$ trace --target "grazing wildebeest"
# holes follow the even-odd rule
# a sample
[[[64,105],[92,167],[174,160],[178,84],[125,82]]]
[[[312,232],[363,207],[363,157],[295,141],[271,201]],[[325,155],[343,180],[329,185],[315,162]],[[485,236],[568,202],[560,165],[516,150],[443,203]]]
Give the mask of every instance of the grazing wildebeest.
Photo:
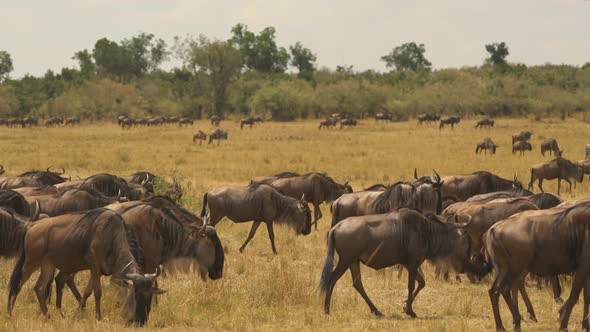
[[[584,171],[582,167],[564,158],[556,158],[556,159],[534,165],[531,169],[531,178],[528,189],[532,191],[534,182],[538,179],[538,186],[541,191],[544,192],[542,185],[544,179],[549,180],[558,179],[558,189],[557,194],[560,195],[561,180],[568,182],[570,191],[572,186],[570,179],[580,182],[583,182]]]
[[[14,177],[0,177],[0,189],[14,189],[24,187],[38,187],[50,185],[55,185],[63,182],[69,180],[61,176],[66,172],[62,168],[62,173],[52,172],[49,167],[46,171],[29,171],[21,174]]]
[[[523,186],[516,179],[513,181],[501,178],[487,171],[479,171],[468,175],[450,176],[446,176],[442,178],[444,183],[442,187],[443,200],[451,199],[457,202],[465,201],[471,197],[476,195],[506,190],[511,190],[515,186]]]
[[[532,151],[532,146],[529,142],[525,141],[517,141],[513,144],[512,149],[512,154],[513,154],[517,151],[519,151],[520,155],[523,156],[526,150],[531,151]]]
[[[548,151],[550,155],[555,155],[555,157],[562,157],[563,151],[559,147],[556,139],[552,138],[551,138],[544,140],[541,144],[541,150],[542,156],[544,156],[546,151]]]
[[[416,317],[412,305],[417,295],[425,285],[424,277],[417,271],[424,260],[448,260],[457,271],[482,275],[487,273],[489,268],[487,264],[477,264],[470,259],[469,237],[460,229],[468,226],[469,222],[463,225],[443,222],[432,214],[423,215],[415,210],[403,208],[396,212],[347,218],[333,227],[327,235],[327,256],[323,269],[320,284],[321,292],[325,294],[324,312],[329,315],[331,298],[335,284],[346,271],[350,268],[354,287],[361,295],[369,307],[372,313],[378,316],[382,315],[366,294],[361,280],[360,262],[374,269],[380,269],[399,264],[405,266],[409,273],[408,282],[408,297],[403,311],[412,317]],[[338,253],[339,259],[336,267],[333,271],[334,252]],[[416,280],[419,284],[415,290]]]
[[[440,120],[440,115],[431,113],[426,113],[428,114],[423,114],[418,116],[418,124],[421,124],[425,122],[429,123],[430,122],[435,122]]]
[[[109,197],[89,188],[83,189],[70,189],[52,195],[34,196],[29,196],[25,197],[30,206],[30,210],[33,211],[34,205],[38,203],[40,208],[40,212],[49,216],[57,216],[62,214],[83,211],[103,207],[117,202],[122,198],[116,197]]]
[[[46,119],[45,126],[48,127],[61,126],[63,123],[63,118],[59,117],[52,117],[47,120]]]
[[[340,126],[341,130],[344,126],[351,127],[355,127],[357,124],[357,120],[356,120],[352,118],[346,118],[340,121]]]
[[[209,136],[209,140],[208,144],[211,144],[214,139],[216,139],[219,145],[221,140],[227,140],[228,138],[228,132],[222,130],[218,128],[216,130],[212,132]]]
[[[282,194],[270,185],[262,184],[254,184],[244,187],[222,187],[206,192],[203,198],[203,208],[200,216],[205,218],[207,205],[209,206],[210,222],[214,226],[225,216],[232,221],[238,223],[254,221],[246,242],[240,248],[241,253],[254,235],[261,222],[266,223],[273,253],[277,254],[274,239],[273,222],[285,223],[295,229],[298,234],[308,235],[311,231],[311,212],[304,197],[298,200]]]
[[[516,133],[512,135],[512,144],[513,144],[518,141],[527,141],[531,138],[532,134],[530,131],[521,131],[523,132]]]
[[[116,279],[130,282],[132,286],[128,299],[130,306],[126,308],[134,323],[144,325],[148,319],[152,295],[164,293],[153,286],[158,275],[141,274],[137,260],[141,258],[141,249],[135,241],[130,241],[129,237],[135,234],[129,229],[120,215],[107,209],[98,209],[75,214],[69,214],[43,219],[34,223],[26,233],[23,250],[10,279],[10,288],[8,306],[9,315],[11,315],[16,299],[22,287],[35,271],[41,268],[41,273],[34,289],[43,314],[49,316],[46,302],[48,286],[51,282],[56,269],[63,273],[72,275],[83,270],[90,270],[91,276],[80,306],[85,307],[85,300],[94,292],[96,319],[101,320],[101,297],[102,293],[100,279],[102,275],[113,275]]]
[[[584,174],[590,174],[590,159],[585,159],[587,160],[581,160],[576,162],[576,165],[580,166],[583,170]],[[1,176],[1,172],[0,174]],[[590,180],[590,177],[589,178]]]
[[[317,230],[317,224],[322,215],[320,205],[325,202],[332,202],[344,194],[353,192],[352,188],[346,181],[343,185],[338,183],[328,176],[318,173],[310,173],[302,175],[289,177],[284,177],[269,183],[282,193],[293,198],[298,198],[305,196],[307,202],[312,204],[314,208],[314,218],[313,223]]]
[[[203,141],[205,141],[207,138],[207,136],[203,131],[199,130],[199,131],[194,133],[193,136],[193,142],[194,144],[197,140],[199,141],[199,145],[201,145]]]
[[[178,126],[181,127],[183,125],[191,125],[191,127],[194,123],[194,121],[193,120],[189,118],[183,117],[178,120]]]
[[[393,115],[390,113],[386,113],[380,112],[375,115],[375,118],[377,122],[381,120],[382,121],[393,121]]]
[[[320,122],[319,129],[320,129],[324,128],[329,129],[336,126],[339,120],[335,118],[327,118],[327,119]]]
[[[454,130],[454,125],[460,123],[461,118],[457,116],[447,116],[449,117],[444,117],[440,120],[439,129],[443,129],[445,126],[446,125],[450,125],[452,130],[453,128]]]
[[[494,127],[495,123],[496,122],[492,119],[487,118],[485,119],[479,120],[476,125],[475,128],[486,128],[484,127],[490,128]]]
[[[476,145],[476,148],[475,153],[478,154],[482,152],[483,151],[486,155],[488,150],[491,150],[491,154],[495,154],[498,146],[489,138],[484,138],[483,140]]]
[[[68,117],[64,119],[64,125],[66,126],[70,125],[72,126],[79,125],[80,123],[80,118],[76,116],[72,117]]]
[[[21,119],[15,118],[11,118],[7,120],[6,119],[6,123],[7,127],[12,128],[18,127],[25,128],[25,122]]]
[[[516,289],[522,286],[527,272],[540,276],[554,277],[563,274],[575,273],[570,295],[560,310],[560,331],[566,331],[571,312],[578,299],[580,293],[584,288],[584,311],[582,325],[586,332],[590,329],[588,322],[588,308],[590,304],[590,269],[588,265],[590,261],[589,240],[590,229],[587,221],[590,216],[590,202],[584,202],[565,209],[556,208],[547,210],[522,212],[500,222],[491,227],[484,237],[484,243],[488,259],[493,265],[497,273],[489,292],[497,330],[504,330],[499,310],[499,295],[503,296],[511,312],[515,330],[520,330],[521,317],[514,296]]]
[[[4,207],[0,207],[0,258],[11,258],[19,255],[22,251],[25,235],[28,228],[34,221],[38,220],[40,215],[38,209],[30,218],[18,213],[13,209]]]
[[[220,116],[216,115],[214,115],[210,117],[211,125],[217,126],[217,128],[220,124],[221,120],[222,120]]]
[[[240,124],[240,129],[243,129],[244,124],[245,125],[249,125],[250,128],[252,128],[253,124],[257,122],[254,117],[248,117],[250,118],[241,119]]]

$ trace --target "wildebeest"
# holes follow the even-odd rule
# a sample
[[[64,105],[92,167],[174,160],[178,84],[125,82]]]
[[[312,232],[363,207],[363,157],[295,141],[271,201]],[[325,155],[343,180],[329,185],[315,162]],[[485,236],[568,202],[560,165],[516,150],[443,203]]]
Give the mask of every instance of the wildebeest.
[[[30,206],[30,210],[33,211],[34,205],[38,203],[40,208],[41,213],[51,216],[56,216],[64,214],[94,209],[118,202],[119,198],[106,196],[90,188],[83,189],[69,189],[54,195],[32,196],[25,197]]]
[[[590,159],[584,159],[586,160],[581,160],[576,162],[576,165],[580,166],[583,170],[584,174],[590,174]],[[0,174],[1,176],[1,172]],[[590,180],[590,177],[589,178]]]
[[[232,221],[238,223],[254,221],[246,242],[240,248],[241,253],[255,234],[261,222],[266,223],[273,253],[277,254],[274,239],[273,222],[285,223],[295,229],[298,234],[308,235],[311,231],[311,212],[304,198],[296,199],[282,194],[271,186],[264,184],[252,184],[245,187],[220,187],[205,193],[203,199],[203,208],[200,216],[205,218],[207,205],[209,207],[210,223],[214,226],[225,216]]]
[[[327,118],[327,119],[320,122],[319,129],[320,129],[324,128],[329,129],[336,126],[339,120],[335,118]]]
[[[435,122],[440,120],[440,115],[431,113],[426,113],[428,114],[423,114],[418,116],[418,124],[421,124],[425,122]]]
[[[477,264],[470,259],[469,237],[460,229],[468,226],[469,222],[463,225],[443,222],[434,215],[430,214],[424,215],[414,210],[403,208],[396,212],[347,218],[333,227],[328,234],[327,247],[327,256],[323,269],[320,284],[321,292],[325,294],[324,312],[329,315],[331,298],[335,284],[346,271],[350,268],[354,287],[364,299],[373,314],[377,316],[382,315],[366,294],[361,280],[360,262],[374,269],[380,269],[399,264],[405,266],[409,273],[408,282],[408,296],[404,310],[410,317],[417,317],[412,308],[413,302],[420,291],[425,285],[424,277],[417,271],[423,261],[445,259],[459,272],[468,272],[480,275],[487,273],[489,268],[486,264]],[[334,252],[338,253],[339,259],[336,267],[333,271]],[[416,280],[419,284],[415,290]]]
[[[240,122],[240,129],[243,129],[244,124],[245,125],[249,125],[249,126],[251,129],[255,122],[263,122],[264,120],[260,117],[251,117],[243,119]]]
[[[78,188],[81,189],[92,189],[108,197],[122,196],[132,200],[136,200],[144,198],[148,194],[148,190],[142,190],[145,189],[134,185],[135,190],[132,189],[125,179],[117,176],[105,173],[99,173],[84,179],[65,182],[55,185],[56,188],[61,191]]]
[[[356,120],[352,118],[345,118],[340,121],[340,126],[341,130],[344,126],[351,127],[355,127],[357,124],[357,120]]]
[[[0,175],[3,175],[5,173],[5,169],[3,165],[0,165]]]
[[[538,186],[541,191],[544,192],[542,185],[544,179],[549,180],[558,179],[558,189],[557,194],[560,195],[561,180],[568,182],[570,191],[572,186],[570,179],[580,182],[583,182],[584,171],[582,167],[564,158],[556,158],[556,159],[549,161],[536,164],[531,169],[531,178],[528,189],[532,191],[534,182],[538,180]]]
[[[31,216],[31,210],[29,204],[24,196],[18,192],[13,190],[0,190],[0,207],[6,207],[11,209],[17,213],[26,216]]]
[[[562,274],[575,273],[570,295],[560,310],[560,331],[566,331],[571,312],[578,299],[580,293],[584,288],[584,311],[582,325],[586,332],[590,329],[588,322],[588,307],[590,303],[590,286],[588,261],[590,261],[589,240],[590,229],[587,221],[590,216],[590,203],[586,202],[564,209],[557,208],[539,211],[526,211],[512,216],[492,226],[484,237],[484,243],[489,260],[496,270],[496,276],[489,292],[497,330],[504,330],[499,311],[499,296],[502,294],[512,314],[515,330],[520,330],[521,317],[512,292],[522,285],[527,272],[542,276],[556,276]]]
[[[11,208],[4,207],[0,207],[0,258],[9,258],[17,256],[22,252],[23,245],[26,232],[31,223],[39,219],[40,214],[38,208],[36,211],[30,218],[23,215]]]
[[[74,117],[68,117],[64,119],[64,125],[66,126],[70,125],[72,126],[79,125],[80,123],[80,118],[76,116],[72,116]]]
[[[515,186],[523,186],[515,178],[514,181],[501,178],[487,171],[478,171],[468,175],[450,176],[446,176],[442,178],[443,182],[442,189],[443,200],[452,200],[456,202],[464,201],[476,195],[506,190],[511,190]]]
[[[12,189],[12,190],[17,192],[24,196],[35,196],[50,195],[57,194],[59,191],[56,187],[52,186],[45,186],[41,187],[24,187]]]
[[[194,133],[193,136],[193,143],[196,143],[194,142],[199,141],[199,145],[201,145],[203,141],[204,141],[207,139],[207,135],[201,130],[198,130],[200,131]]]
[[[448,117],[444,117],[440,120],[439,129],[443,129],[446,125],[450,125],[452,129],[454,129],[454,125],[459,124],[461,119],[460,117],[456,116],[446,116]]]
[[[119,124],[122,128],[123,129],[128,128],[126,129],[130,129],[133,125],[135,123],[133,119],[125,118],[119,122]]]
[[[313,204],[314,210],[314,218],[313,223],[317,230],[317,224],[322,215],[320,205],[325,202],[332,202],[340,197],[344,194],[353,192],[352,188],[347,182],[340,184],[334,181],[331,177],[318,173],[309,173],[304,175],[285,177],[281,178],[269,183],[271,185],[282,193],[293,198],[298,198],[305,196],[307,202]]]
[[[36,126],[34,127],[38,126],[38,119],[34,116],[31,115],[26,117],[22,120],[24,125],[25,126],[29,127]]]
[[[124,180],[129,184],[131,183],[144,185],[150,183],[153,185],[155,180],[156,180],[157,176],[152,173],[145,171],[139,171],[127,176],[123,177]]]
[[[513,144],[518,141],[527,141],[531,138],[532,134],[530,131],[521,131],[523,132],[516,133],[512,135],[512,144]]]
[[[541,144],[541,152],[544,157],[546,151],[548,151],[550,155],[554,155],[557,157],[562,157],[563,150],[560,150],[556,139],[552,138],[551,138],[544,140]]]
[[[212,115],[214,116],[211,116],[210,121],[211,121],[211,125],[218,126],[220,125],[221,120],[222,120],[220,116],[216,115]]]
[[[189,118],[183,117],[178,120],[178,126],[181,127],[183,125],[191,125],[191,127],[194,123],[194,121],[193,120]]]
[[[228,132],[218,128],[216,130],[212,132],[209,136],[209,140],[208,144],[211,144],[214,139],[216,139],[219,145],[221,140],[227,140],[228,138]]]
[[[262,183],[270,185],[275,181],[279,179],[285,178],[292,177],[300,176],[300,174],[295,172],[288,172],[288,171],[269,176],[263,176],[255,177],[251,179],[250,184],[258,184]]]
[[[17,297],[22,287],[36,270],[42,269],[35,288],[35,292],[43,314],[49,317],[46,303],[47,289],[56,270],[68,274],[74,274],[83,270],[90,270],[91,277],[82,299],[82,307],[91,293],[94,293],[97,320],[101,320],[101,297],[102,293],[100,279],[102,275],[113,275],[116,279],[129,281],[133,286],[128,299],[132,304],[129,309],[133,322],[142,325],[147,323],[152,295],[163,293],[158,289],[153,287],[157,275],[141,274],[137,261],[142,251],[133,241],[129,241],[130,231],[120,215],[112,211],[104,209],[97,209],[80,213],[63,215],[56,217],[43,219],[34,223],[26,233],[23,250],[10,279],[10,288],[8,306],[9,315],[11,315]]]
[[[6,125],[7,127],[12,128],[18,127],[25,128],[25,123],[22,119],[16,118],[10,118],[6,120]]]
[[[46,171],[29,171],[18,175],[13,177],[0,177],[0,189],[12,189],[24,187],[39,187],[49,185],[55,185],[67,181],[68,179],[61,176],[66,172],[62,169],[61,173],[51,171],[50,168],[52,167],[48,167]]]
[[[379,112],[381,113],[377,113],[375,116],[376,121],[393,121],[393,115],[390,113],[385,112],[387,113]]]
[[[525,151],[532,151],[532,145],[527,141],[517,141],[513,144],[512,149],[512,154],[514,154],[518,151],[522,157],[524,155]]]
[[[475,146],[477,147],[476,148],[475,153],[478,154],[482,152],[486,153],[487,155],[487,151],[490,150],[491,154],[495,154],[498,146],[489,138],[485,138]]]
[[[47,119],[45,123],[45,127],[49,127],[60,126],[63,124],[63,118],[59,117],[52,117],[48,119]]]
[[[492,119],[488,118],[480,120],[479,120],[476,125],[475,128],[483,128],[487,127],[489,128],[494,127],[495,123],[496,122]]]
[[[117,117],[117,118],[118,123],[120,126],[123,120],[129,118],[125,115],[121,115]]]

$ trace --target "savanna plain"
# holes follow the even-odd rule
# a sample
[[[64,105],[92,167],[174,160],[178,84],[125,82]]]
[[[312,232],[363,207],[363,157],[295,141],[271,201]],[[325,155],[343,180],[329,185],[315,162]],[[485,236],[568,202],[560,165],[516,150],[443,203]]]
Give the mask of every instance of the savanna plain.
[[[564,157],[574,161],[583,159],[590,125],[576,119],[535,121],[527,119],[499,119],[492,129],[474,129],[475,119],[463,121],[453,130],[407,122],[397,123],[377,123],[372,119],[361,121],[359,127],[348,129],[317,130],[318,121],[256,124],[253,128],[240,130],[236,121],[223,121],[221,128],[229,130],[229,140],[202,146],[191,143],[192,133],[198,129],[208,132],[214,130],[207,121],[197,121],[193,127],[181,128],[172,125],[124,130],[112,123],[84,123],[78,128],[0,129],[0,162],[11,176],[31,169],[62,168],[74,179],[102,172],[120,175],[146,170],[169,179],[179,179],[184,189],[183,204],[196,213],[200,211],[203,193],[209,189],[226,185],[246,185],[252,177],[287,171],[327,173],[340,183],[349,180],[355,191],[377,183],[389,184],[401,180],[412,180],[415,167],[419,174],[431,174],[433,168],[443,176],[465,174],[484,169],[511,180],[516,173],[526,186],[530,179],[530,166],[551,157],[541,157],[539,144],[542,138],[555,137],[564,150]],[[325,236],[330,226],[330,207],[324,204],[318,230],[307,236],[298,236],[286,226],[275,227],[278,256],[272,254],[266,230],[262,226],[242,255],[238,249],[249,232],[250,224],[236,224],[224,219],[216,227],[226,252],[224,276],[220,280],[203,282],[196,273],[175,273],[161,279],[159,286],[169,292],[160,296],[145,330],[328,330],[479,331],[494,330],[494,324],[488,294],[491,279],[473,285],[463,276],[463,282],[435,280],[433,267],[427,262],[423,266],[427,283],[413,305],[418,318],[412,319],[401,312],[407,291],[407,274],[398,280],[397,269],[390,268],[378,271],[362,267],[363,282],[367,293],[384,314],[384,318],[375,318],[354,288],[348,273],[337,284],[333,295],[331,315],[323,314],[323,297],[319,295],[319,280],[326,253]],[[127,329],[108,278],[103,278],[103,321],[95,321],[92,297],[85,311],[79,312],[73,296],[66,290],[64,301],[65,319],[50,305],[51,320],[42,316],[32,288],[36,279],[36,274],[25,285],[11,318],[6,315],[7,286],[14,260],[0,260],[0,331],[115,331]],[[528,280],[530,297],[537,313],[539,323],[529,322],[521,300],[520,309],[524,318],[523,329],[530,331],[557,330],[559,305],[554,302],[549,288],[538,289]],[[511,153],[511,134],[522,130],[533,131],[533,150],[522,157]],[[499,146],[497,155],[474,155],[475,143],[488,136]],[[562,200],[590,196],[590,185],[586,182],[571,192],[562,188]],[[572,330],[581,329],[581,301],[574,309],[570,324]],[[505,326],[511,326],[511,318],[505,304],[500,302]],[[556,181],[545,181],[545,191],[557,192]],[[80,273],[76,283],[83,285],[88,274]],[[566,281],[563,297],[569,296],[569,285]]]

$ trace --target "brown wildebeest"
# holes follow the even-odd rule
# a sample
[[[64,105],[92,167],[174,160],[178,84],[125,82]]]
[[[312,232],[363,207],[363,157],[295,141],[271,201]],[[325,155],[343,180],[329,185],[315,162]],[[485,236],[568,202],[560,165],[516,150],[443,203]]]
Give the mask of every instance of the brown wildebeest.
[[[459,124],[461,120],[461,118],[457,116],[447,116],[449,117],[444,117],[440,120],[439,129],[443,129],[445,126],[446,125],[450,125],[452,130],[453,128],[454,130],[454,125]]]
[[[135,124],[135,121],[133,119],[125,118],[121,120],[120,123],[119,123],[123,130],[124,129],[126,128],[129,129]]]
[[[25,197],[30,206],[32,211],[34,206],[38,202],[41,213],[45,214],[52,217],[64,214],[94,209],[118,202],[118,199],[106,196],[94,190],[86,188],[87,189],[72,189],[52,195],[35,196]]]
[[[127,300],[131,303],[130,311],[133,322],[142,325],[147,323],[152,294],[160,294],[164,292],[153,287],[157,275],[141,275],[137,261],[141,256],[141,248],[128,238],[134,233],[126,226],[121,216],[107,209],[97,209],[80,213],[63,215],[38,221],[27,231],[24,243],[24,249],[11,275],[8,310],[10,316],[18,294],[22,287],[35,271],[40,268],[41,272],[35,288],[36,294],[43,314],[49,317],[46,303],[47,289],[57,269],[66,274],[73,274],[85,270],[90,270],[91,276],[83,297],[81,307],[85,306],[85,300],[94,292],[97,319],[101,320],[101,297],[102,293],[100,279],[101,275],[112,275],[117,279],[131,282],[133,287]]]
[[[151,184],[153,185],[155,180],[157,176],[149,172],[145,171],[140,171],[134,173],[129,176],[123,177],[124,180],[129,184],[133,183],[134,184],[138,184],[142,185]]]
[[[544,192],[542,185],[544,179],[549,180],[558,179],[558,189],[557,194],[560,195],[561,180],[568,182],[570,191],[572,186],[570,179],[580,182],[583,182],[584,171],[582,167],[564,158],[556,158],[556,159],[534,165],[531,169],[531,180],[528,189],[532,191],[534,182],[538,179],[538,186],[541,191]]]
[[[249,126],[251,129],[254,124],[254,123],[259,122],[253,117],[248,117],[250,118],[241,119],[240,124],[240,129],[243,129],[244,125],[249,125]]]
[[[327,119],[320,122],[319,129],[320,129],[324,128],[329,129],[336,126],[339,120],[335,118],[327,118]]]
[[[590,159],[585,159],[587,160],[581,160],[576,162],[576,164],[582,168],[584,172],[584,174],[590,174]],[[590,180],[590,177],[589,178]]]
[[[193,136],[193,142],[194,144],[197,140],[199,141],[199,145],[201,145],[203,141],[206,141],[207,137],[207,136],[202,130],[198,130],[200,131],[194,133]]]
[[[193,120],[189,118],[183,117],[178,120],[178,126],[180,127],[184,125],[188,126],[189,125],[193,126],[194,122]]]
[[[375,115],[375,118],[377,122],[381,120],[382,121],[393,121],[393,116],[391,113],[385,112],[380,112]]]
[[[264,176],[254,177],[250,182],[250,184],[257,184],[262,183],[270,185],[275,181],[279,179],[285,178],[292,177],[300,176],[300,174],[295,172],[283,172],[270,176]]]
[[[37,196],[50,195],[57,194],[59,191],[56,187],[52,186],[45,186],[41,187],[24,187],[13,189],[11,189],[19,193],[24,196]]]
[[[216,130],[212,132],[209,136],[209,140],[208,144],[211,144],[214,139],[216,139],[219,145],[221,140],[227,140],[228,138],[228,132],[222,130],[218,128]]]
[[[518,141],[527,141],[531,138],[532,134],[530,131],[521,131],[523,132],[516,133],[512,135],[512,144],[513,144]]]
[[[60,126],[63,124],[63,118],[59,117],[52,117],[45,121],[45,127],[49,127]]]
[[[526,150],[531,151],[532,151],[532,146],[529,142],[525,141],[517,141],[513,144],[512,149],[512,154],[513,154],[517,151],[519,151],[520,155],[523,156]]]
[[[0,207],[6,207],[11,209],[17,213],[26,216],[32,216],[31,212],[35,212],[31,210],[29,204],[23,195],[15,191],[11,190],[0,190]]]
[[[129,118],[125,115],[121,115],[117,117],[117,121],[120,126],[123,120]]]
[[[62,173],[54,172],[50,171],[51,166],[45,171],[29,171],[13,177],[0,177],[0,189],[14,189],[24,187],[39,187],[49,185],[55,185],[63,182],[69,179],[61,176],[66,172],[62,168]]]
[[[312,224],[315,224],[315,229],[317,229],[317,223],[323,216],[319,205],[325,202],[329,203],[334,201],[344,194],[353,192],[352,188],[347,182],[340,184],[334,181],[331,177],[318,173],[309,173],[307,174],[290,177],[283,177],[272,182],[269,184],[282,193],[293,198],[298,198],[305,196],[307,202],[312,204],[314,208],[314,219]]]
[[[516,331],[520,329],[521,318],[514,294],[518,288],[522,286],[527,272],[542,276],[556,276],[560,274],[575,273],[570,295],[560,310],[560,331],[566,331],[571,312],[578,299],[580,293],[584,288],[584,311],[582,325],[586,332],[590,329],[588,322],[588,310],[590,303],[590,269],[588,265],[590,261],[590,248],[588,247],[590,230],[587,220],[590,216],[590,202],[584,202],[565,209],[557,208],[539,211],[526,211],[512,216],[492,226],[483,238],[488,258],[496,270],[496,276],[489,292],[497,330],[504,330],[499,310],[499,295],[503,296],[511,312]]]
[[[486,128],[484,127],[490,128],[494,127],[495,123],[496,122],[492,119],[488,118],[480,120],[479,120],[476,125],[475,128]]]
[[[426,113],[428,114],[423,114],[418,116],[418,124],[421,124],[425,122],[429,123],[431,122],[435,122],[440,120],[440,115],[431,113]]]
[[[66,126],[70,125],[71,126],[79,125],[80,123],[80,118],[76,116],[72,116],[74,117],[68,117],[64,119],[64,125]]]
[[[298,234],[308,235],[311,231],[311,213],[307,203],[303,197],[299,200],[282,194],[270,185],[262,184],[253,184],[246,187],[222,187],[206,192],[203,198],[203,208],[200,216],[205,218],[207,205],[209,205],[210,222],[214,227],[224,216],[236,223],[240,223],[253,221],[253,225],[245,242],[240,248],[241,253],[254,235],[261,222],[266,223],[273,253],[277,254],[274,239],[273,222],[285,223],[295,229]]]
[[[211,125],[217,126],[217,128],[220,124],[221,120],[222,120],[220,116],[216,115],[214,115],[210,117]]]
[[[469,237],[460,229],[467,226],[469,222],[463,225],[442,222],[435,215],[429,214],[425,216],[414,210],[403,208],[396,212],[347,218],[333,227],[328,234],[328,249],[327,256],[323,269],[320,284],[321,292],[325,294],[324,312],[329,315],[331,298],[335,284],[346,271],[350,268],[354,287],[361,295],[369,307],[372,313],[378,316],[382,315],[366,294],[361,280],[360,262],[374,269],[380,269],[399,264],[405,266],[409,273],[408,284],[408,296],[404,312],[412,317],[417,317],[411,307],[417,295],[425,285],[424,277],[417,271],[424,260],[432,260],[447,259],[457,271],[482,275],[488,272],[489,267],[484,264],[477,264],[470,259]],[[338,253],[339,259],[337,267],[333,270],[334,252]],[[419,284],[415,290],[416,280]]]
[[[550,155],[555,155],[555,157],[562,157],[563,151],[559,147],[556,139],[552,138],[551,138],[544,140],[541,144],[541,152],[544,157],[546,151],[548,151]]]
[[[85,179],[65,182],[55,185],[58,190],[63,191],[71,189],[89,189],[97,191],[105,196],[114,197],[123,196],[131,200],[136,200],[144,198],[141,191],[132,191],[129,185],[125,179],[114,175],[104,173],[100,173],[91,176]]]
[[[344,126],[351,127],[356,127],[358,121],[352,118],[345,118],[340,121],[340,128],[341,130]]]
[[[483,140],[476,145],[476,148],[475,153],[478,154],[482,152],[486,154],[489,149],[491,152],[491,154],[495,154],[498,146],[489,138],[484,138]]]
[[[25,235],[28,228],[33,222],[39,219],[40,216],[38,208],[30,218],[18,213],[13,209],[5,207],[0,207],[0,258],[11,258],[19,255],[22,251]]]
[[[457,202],[465,201],[471,197],[476,195],[506,190],[511,190],[513,186],[522,187],[522,184],[516,180],[512,181],[498,177],[498,176],[486,171],[478,171],[468,175],[450,176],[446,176],[441,179],[444,183],[442,187],[443,201],[450,199]]]
[[[26,117],[22,120],[24,125],[24,126],[29,127],[29,128],[34,126],[37,127],[39,122],[37,118],[34,116],[31,115]]]

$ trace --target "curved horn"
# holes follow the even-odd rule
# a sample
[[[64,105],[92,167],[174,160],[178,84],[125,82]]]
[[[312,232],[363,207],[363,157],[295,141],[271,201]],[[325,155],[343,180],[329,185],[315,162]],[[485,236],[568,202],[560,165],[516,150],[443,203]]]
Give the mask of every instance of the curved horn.
[[[161,271],[159,267],[157,267],[156,270],[157,271],[153,274],[144,274],[145,277],[151,279],[152,282],[160,275]]]
[[[203,221],[202,226],[199,230],[197,234],[200,235],[201,235],[206,228],[207,224],[207,220],[206,215],[203,217]]]
[[[414,171],[414,179],[417,180],[418,180],[417,172],[417,168],[415,168]]]
[[[65,174],[65,170],[62,166],[62,172],[59,174],[61,175]]]
[[[516,170],[514,174],[514,178],[513,182],[517,182],[518,180],[517,173]]]
[[[120,273],[123,273],[134,261],[133,259],[123,267]],[[129,278],[127,279],[131,279],[133,278]],[[127,274],[126,277],[128,276]]]
[[[38,200],[35,200],[35,209],[32,217],[33,221],[35,221],[39,219],[40,213],[40,205]]]
[[[305,194],[303,193],[301,200],[301,201],[305,201]]]
[[[142,182],[141,180],[141,184],[142,186],[146,184],[148,180],[149,176],[150,175],[146,176],[146,177]]]
[[[118,201],[121,197],[121,189],[118,189],[117,199]]]
[[[433,169],[434,175],[435,173],[435,178],[438,184],[439,182],[440,184],[441,179],[440,175]]]
[[[456,222],[454,223],[448,223],[448,226],[451,228],[457,228],[461,229],[465,228],[469,226],[472,220],[472,217],[469,215],[465,214],[468,218],[467,222],[463,223],[458,223],[458,214],[456,214],[454,219],[455,219]]]
[[[46,170],[48,172],[50,172],[50,170],[52,166],[51,164]]]

